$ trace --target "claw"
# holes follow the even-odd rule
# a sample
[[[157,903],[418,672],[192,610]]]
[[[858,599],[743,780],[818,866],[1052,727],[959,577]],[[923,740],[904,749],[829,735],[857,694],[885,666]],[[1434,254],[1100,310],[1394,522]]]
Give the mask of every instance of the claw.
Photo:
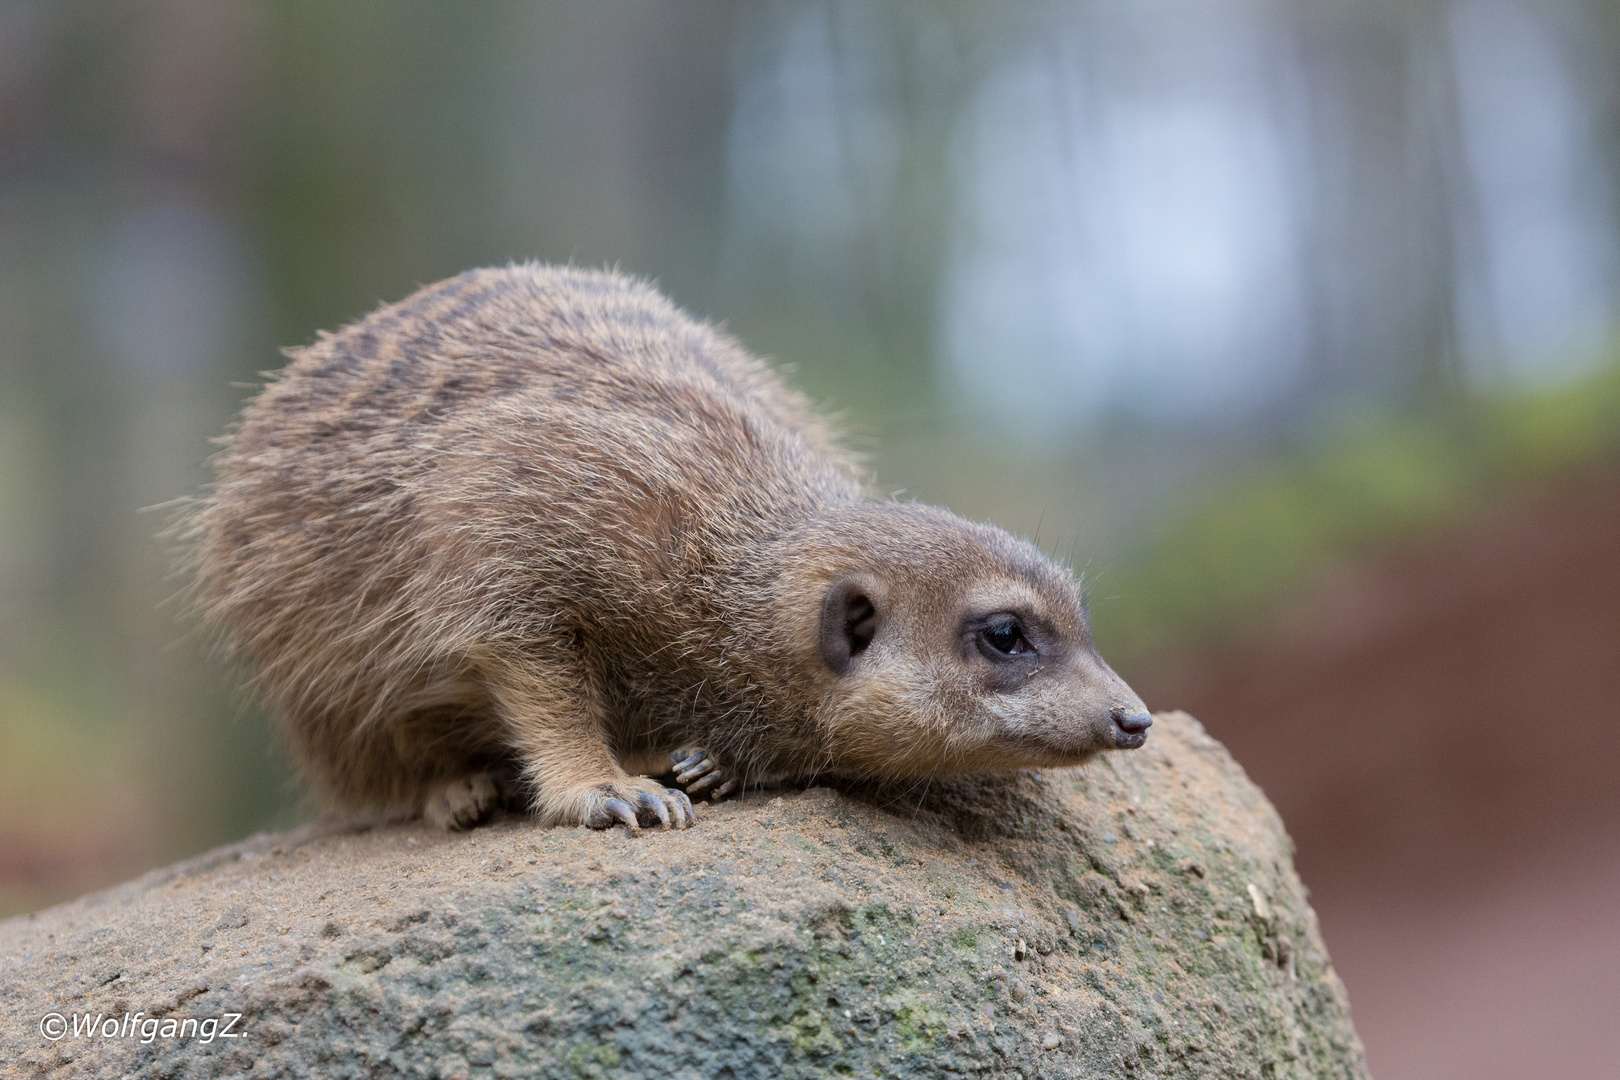
[[[710,795],[710,801],[715,802],[734,791],[738,789],[739,783],[738,779],[733,778],[727,780],[713,791]]]
[[[678,773],[688,770],[706,758],[706,751],[699,749],[693,750],[680,750],[670,755],[672,771]]]
[[[610,817],[626,825],[629,832],[634,833],[639,832],[639,825],[636,812],[630,804],[619,798],[608,798],[603,805],[603,809]],[[611,820],[606,824],[611,827]]]
[[[643,791],[636,794],[635,799],[636,805],[642,810],[655,816],[665,829],[671,827],[670,813],[663,800],[649,792]]]
[[[724,774],[719,772],[710,772],[694,782],[686,785],[685,789],[689,795],[696,796],[706,789],[724,780]]]
[[[689,798],[683,791],[677,789],[670,791],[670,795],[680,809],[681,817],[680,827],[689,827],[695,823],[695,811]]]
[[[719,767],[717,762],[711,758],[703,758],[696,765],[677,773],[676,779],[678,783],[685,784],[692,780],[712,773]]]

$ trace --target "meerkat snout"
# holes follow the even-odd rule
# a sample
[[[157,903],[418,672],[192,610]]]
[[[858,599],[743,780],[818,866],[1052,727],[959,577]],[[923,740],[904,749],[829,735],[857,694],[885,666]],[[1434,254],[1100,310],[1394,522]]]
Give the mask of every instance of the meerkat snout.
[[[1145,743],[1147,729],[1152,725],[1152,717],[1139,702],[1133,707],[1117,705],[1111,709],[1110,714],[1115,730],[1115,745],[1122,749],[1138,748]]]

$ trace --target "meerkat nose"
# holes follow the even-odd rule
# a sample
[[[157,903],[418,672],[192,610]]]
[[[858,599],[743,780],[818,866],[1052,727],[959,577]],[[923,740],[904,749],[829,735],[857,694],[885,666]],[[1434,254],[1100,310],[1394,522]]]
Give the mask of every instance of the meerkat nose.
[[[1141,746],[1145,741],[1145,733],[1152,723],[1152,716],[1144,710],[1127,711],[1125,707],[1116,707],[1110,711],[1115,730],[1115,744],[1121,748],[1133,748]]]

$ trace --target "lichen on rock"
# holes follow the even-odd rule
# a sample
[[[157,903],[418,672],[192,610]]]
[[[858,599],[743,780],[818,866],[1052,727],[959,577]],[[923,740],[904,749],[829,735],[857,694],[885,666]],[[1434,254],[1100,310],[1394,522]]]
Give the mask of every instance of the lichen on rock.
[[[417,824],[366,828],[325,825],[250,840],[57,908],[0,923],[0,1057],[22,1076],[573,1077],[1366,1077],[1363,1055],[1275,812],[1227,754],[1190,716],[1161,714],[1147,747],[1073,769],[887,791],[763,793],[701,810],[701,824],[685,832],[640,835],[539,828],[517,817],[465,834],[435,833]],[[204,1018],[240,1012],[240,1038],[42,1037],[40,1018],[48,1014]]]

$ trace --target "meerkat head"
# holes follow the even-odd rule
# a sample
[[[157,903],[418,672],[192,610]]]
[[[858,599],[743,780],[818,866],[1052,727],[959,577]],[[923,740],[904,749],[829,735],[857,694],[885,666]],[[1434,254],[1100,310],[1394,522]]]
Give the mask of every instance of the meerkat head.
[[[992,527],[973,524],[936,509],[910,504],[870,504],[840,512],[817,528],[818,539],[801,548],[807,557],[791,574],[805,609],[798,622],[814,645],[827,757],[836,771],[868,777],[893,777],[1078,764],[1101,750],[1142,746],[1151,719],[1139,697],[1105,664],[1094,648],[1082,599],[1073,578],[1032,546]]]

